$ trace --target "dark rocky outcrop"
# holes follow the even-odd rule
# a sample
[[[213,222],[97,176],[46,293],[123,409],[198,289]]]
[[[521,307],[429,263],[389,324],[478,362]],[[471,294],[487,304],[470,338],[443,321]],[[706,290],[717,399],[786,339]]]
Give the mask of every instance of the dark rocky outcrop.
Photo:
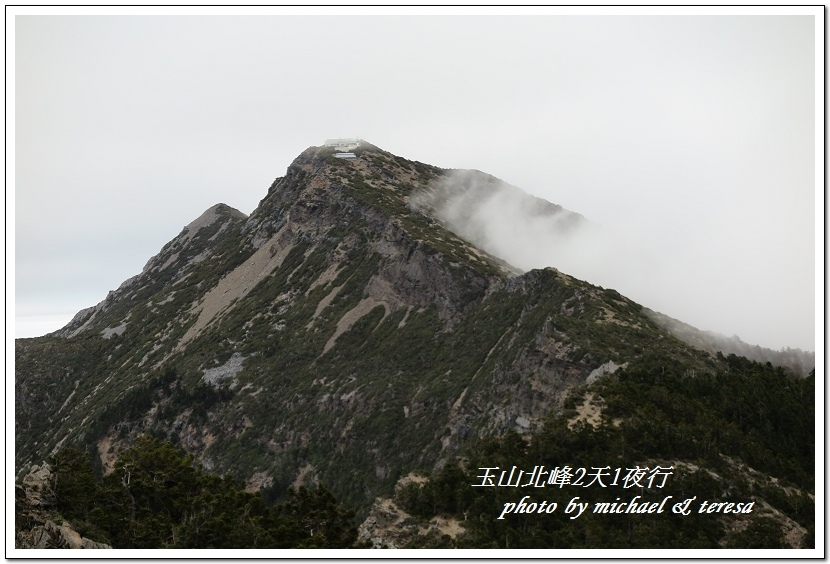
[[[107,472],[116,453],[142,432],[163,436],[193,454],[209,470],[233,474],[255,490],[266,484],[278,495],[292,485],[324,482],[345,503],[366,512],[377,496],[390,494],[398,478],[416,469],[441,467],[475,438],[515,431],[524,435],[540,428],[547,416],[558,411],[569,390],[619,366],[634,366],[656,351],[696,371],[713,371],[714,356],[687,346],[659,327],[632,300],[550,268],[521,273],[453,232],[436,208],[436,197],[445,199],[449,172],[363,144],[352,160],[336,159],[331,148],[311,147],[298,156],[249,217],[223,204],[210,208],[154,256],[141,272],[52,336],[16,341],[15,393],[18,473],[64,446],[97,449],[103,472]],[[533,213],[559,221],[570,230],[583,219],[554,205],[529,198]],[[475,200],[477,182],[487,194],[501,182],[478,172],[464,177],[465,202]]]
[[[35,465],[15,488],[15,548],[22,549],[110,549],[110,545],[96,542],[82,536],[67,522],[62,520],[55,510],[55,497],[52,487],[53,474],[49,465],[45,463],[41,466]]]

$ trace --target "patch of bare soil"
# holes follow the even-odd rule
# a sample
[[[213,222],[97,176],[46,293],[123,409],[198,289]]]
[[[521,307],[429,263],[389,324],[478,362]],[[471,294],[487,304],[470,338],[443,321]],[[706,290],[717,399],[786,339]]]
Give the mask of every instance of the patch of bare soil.
[[[322,299],[318,304],[312,317],[311,321],[306,325],[306,329],[310,329],[314,326],[314,321],[320,314],[329,305],[339,292],[344,285],[333,287],[331,292]]]
[[[583,421],[596,428],[600,425],[601,419],[601,408],[598,406],[593,404],[592,401],[594,397],[594,393],[587,393],[583,404],[577,407],[577,415],[568,421],[568,427],[573,428],[578,422]]]
[[[231,310],[236,302],[245,296],[264,278],[279,266],[293,247],[288,225],[286,225],[244,262],[218,282],[216,286],[206,294],[200,302],[191,309],[191,313],[198,313],[198,319],[187,331],[181,339],[175,350],[182,350],[185,345],[197,336],[212,322]]]
[[[323,354],[329,351],[335,344],[337,338],[352,327],[359,319],[368,314],[376,307],[380,305],[385,308],[385,313],[384,318],[389,314],[390,308],[385,302],[381,302],[371,297],[367,297],[362,300],[352,309],[347,312],[340,320],[337,325],[335,332],[327,342],[324,347]]]

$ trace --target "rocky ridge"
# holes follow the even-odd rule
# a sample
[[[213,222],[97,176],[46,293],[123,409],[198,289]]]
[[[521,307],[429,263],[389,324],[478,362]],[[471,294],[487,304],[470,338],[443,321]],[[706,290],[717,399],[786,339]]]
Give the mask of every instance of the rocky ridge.
[[[62,520],[55,513],[55,499],[51,484],[53,476],[50,466],[45,464],[32,466],[29,472],[15,488],[15,549],[112,549],[110,545],[96,542],[82,536],[67,522]],[[55,521],[61,521],[60,525]]]
[[[247,480],[250,489],[268,488],[278,496],[291,485],[325,483],[343,500],[366,513],[376,497],[391,494],[398,479],[413,470],[440,468],[473,439],[513,431],[526,435],[542,427],[547,416],[560,410],[568,391],[617,366],[636,366],[649,351],[659,350],[694,370],[713,371],[714,355],[684,345],[645,314],[642,307],[612,290],[600,288],[550,268],[522,273],[480,249],[449,229],[435,202],[446,197],[447,179],[453,172],[402,158],[363,142],[353,160],[336,159],[331,148],[311,147],[298,156],[249,217],[223,204],[210,208],[149,260],[143,271],[49,337],[16,341],[16,462],[19,472],[66,445],[91,450],[107,473],[115,454],[141,433],[159,434],[193,454],[206,468]],[[582,219],[558,206],[531,200],[533,208],[570,228]],[[464,175],[467,193],[490,189],[501,181],[471,170]]]

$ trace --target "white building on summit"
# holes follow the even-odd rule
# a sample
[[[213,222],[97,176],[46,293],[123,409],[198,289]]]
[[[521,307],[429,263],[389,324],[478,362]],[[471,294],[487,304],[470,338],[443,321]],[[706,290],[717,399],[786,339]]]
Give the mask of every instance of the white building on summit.
[[[326,139],[324,146],[328,147],[332,147],[339,151],[350,151],[358,147],[360,144],[359,140],[354,138],[340,138],[336,139]]]

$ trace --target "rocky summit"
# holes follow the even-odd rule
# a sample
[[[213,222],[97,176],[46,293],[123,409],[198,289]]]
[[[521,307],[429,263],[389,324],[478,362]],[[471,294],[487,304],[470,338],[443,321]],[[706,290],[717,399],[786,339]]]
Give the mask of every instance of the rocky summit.
[[[475,225],[456,221],[495,190],[508,190],[536,215],[549,217],[565,235],[586,221],[582,216],[526,194],[482,172],[449,170],[401,158],[362,141],[345,157],[333,146],[312,147],[301,153],[272,185],[250,217],[222,203],[209,208],[149,260],[143,270],[51,336],[16,340],[15,394],[16,464],[20,476],[66,446],[90,452],[100,474],[111,472],[119,455],[145,433],[168,441],[189,453],[207,470],[241,479],[248,490],[279,498],[292,487],[322,484],[361,517],[396,493],[396,484],[416,471],[436,472],[464,457],[467,447],[489,437],[534,436],[555,416],[576,415],[566,402],[571,391],[659,365],[688,375],[717,374],[728,369],[724,356],[683,343],[654,314],[626,297],[551,268],[522,272],[473,244]],[[618,425],[629,414],[604,419],[598,390],[591,425]],[[447,200],[463,202],[448,211]]]

